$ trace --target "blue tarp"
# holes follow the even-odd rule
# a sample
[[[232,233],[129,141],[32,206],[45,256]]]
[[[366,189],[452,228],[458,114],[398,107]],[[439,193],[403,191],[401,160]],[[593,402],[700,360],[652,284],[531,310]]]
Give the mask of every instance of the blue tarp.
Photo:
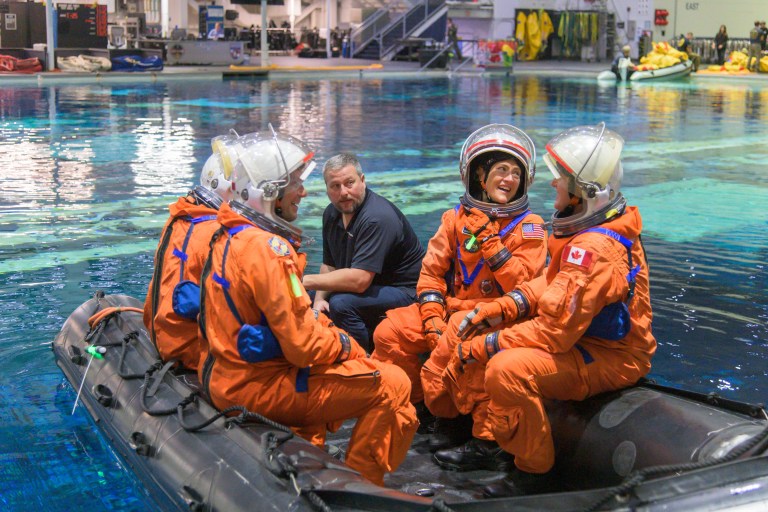
[[[141,57],[137,55],[126,55],[128,56],[115,57],[111,59],[112,65],[112,71],[158,71],[163,69],[163,60],[158,56]]]

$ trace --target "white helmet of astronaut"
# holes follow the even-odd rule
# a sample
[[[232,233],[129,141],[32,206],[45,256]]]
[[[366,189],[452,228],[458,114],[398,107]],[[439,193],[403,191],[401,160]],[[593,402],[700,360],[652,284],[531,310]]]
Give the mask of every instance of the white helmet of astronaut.
[[[556,236],[566,236],[601,223],[617,214],[622,213],[626,205],[626,201],[620,191],[623,172],[621,157],[624,141],[622,137],[606,127],[604,122],[597,125],[579,126],[565,130],[550,140],[546,147],[545,162],[556,178],[564,177],[568,179],[568,189],[576,204],[553,214],[553,231]],[[574,208],[577,203],[580,207]]]
[[[503,218],[516,216],[528,209],[528,189],[532,183],[535,175],[535,148],[533,142],[527,134],[518,128],[507,124],[490,124],[475,131],[466,140],[461,150],[460,171],[465,190],[462,203],[468,206],[477,208],[494,218]],[[482,167],[485,176],[496,162],[510,159],[515,160],[523,172],[517,192],[507,204],[499,204],[489,199],[483,192],[478,172]]]
[[[275,204],[285,190],[295,179],[304,182],[317,164],[313,161],[314,153],[307,145],[298,139],[275,131],[270,126],[270,130],[221,140],[219,149],[224,167],[231,166],[234,191],[233,206],[237,203],[297,236],[300,234],[300,230],[281,217],[281,212],[276,210]]]
[[[229,202],[234,196],[233,184],[231,180],[231,172],[227,172],[224,168],[220,153],[214,152],[206,161],[203,167],[200,178],[200,185],[193,190],[198,199],[208,206],[212,208],[218,209],[223,202]]]

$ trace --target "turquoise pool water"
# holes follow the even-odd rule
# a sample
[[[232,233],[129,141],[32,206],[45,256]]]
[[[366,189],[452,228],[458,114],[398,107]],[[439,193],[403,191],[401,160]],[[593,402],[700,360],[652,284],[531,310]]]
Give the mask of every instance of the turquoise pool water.
[[[602,121],[625,137],[625,196],[642,210],[651,274],[655,332],[660,342],[651,377],[663,382],[752,402],[765,402],[768,385],[768,209],[768,149],[765,126],[768,122],[768,89],[755,84],[703,81],[645,85],[631,88],[599,87],[593,80],[514,77],[503,78],[367,79],[258,81],[178,80],[152,84],[3,87],[0,91],[0,440],[0,508],[15,510],[145,510],[152,505],[80,409],[71,415],[75,394],[55,365],[49,345],[68,314],[97,290],[143,297],[151,272],[152,253],[169,203],[195,183],[213,137],[235,127],[240,133],[264,129],[268,122],[316,146],[320,163],[339,150],[354,151],[361,157],[369,185],[400,205],[425,243],[436,228],[442,211],[453,206],[462,192],[458,174],[458,151],[467,134],[489,122],[510,122],[528,131],[541,151],[549,138],[565,127]],[[318,240],[308,248],[311,268],[319,266],[321,213],[327,202],[319,174],[310,177],[298,224]],[[530,193],[533,210],[548,218],[552,210],[551,175],[539,158],[538,175]]]

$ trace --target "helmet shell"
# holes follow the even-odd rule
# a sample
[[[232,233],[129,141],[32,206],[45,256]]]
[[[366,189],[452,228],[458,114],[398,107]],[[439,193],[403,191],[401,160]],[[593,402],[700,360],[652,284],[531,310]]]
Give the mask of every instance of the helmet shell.
[[[579,126],[565,130],[550,140],[546,147],[547,153],[544,157],[545,162],[555,177],[568,177],[572,183],[571,193],[580,197],[593,197],[597,190],[604,190],[610,183],[614,183],[617,192],[620,185],[622,171],[620,158],[624,143],[623,138],[615,132],[606,128],[604,122],[597,125]]]
[[[275,215],[274,202],[289,183],[291,173],[304,168],[300,178],[303,182],[315,167],[314,153],[305,143],[293,137],[275,132],[265,131],[236,137],[225,136],[216,142],[215,146],[222,157],[222,164],[225,168],[230,167],[235,191],[235,199],[256,211],[276,221],[283,220]]]
[[[527,192],[534,179],[536,154],[533,142],[527,134],[518,128],[507,124],[491,124],[478,129],[469,136],[462,147],[460,161],[460,172],[465,191],[463,202],[468,206],[478,208],[493,217],[508,217],[517,215],[528,208]],[[477,174],[478,167],[491,160],[496,161],[512,157],[518,163],[523,173],[518,192],[508,204],[502,205],[484,200],[482,196]]]
[[[535,162],[536,154],[533,142],[527,134],[518,128],[507,124],[491,124],[478,129],[469,136],[463,145],[461,152],[460,165],[461,178],[466,190],[470,189],[472,165],[473,160],[481,155],[491,152],[502,152],[516,159],[526,175],[522,181],[527,188],[533,181],[535,173]]]
[[[222,163],[222,159],[220,153],[213,153],[206,161],[203,167],[200,178],[200,185],[209,191],[213,192],[225,202],[229,202],[234,196],[233,182],[231,180],[231,172],[227,172]]]
[[[542,157],[556,179],[563,177],[567,178],[569,192],[582,200],[582,206],[575,214],[565,210],[554,214],[552,223],[554,236],[566,236],[601,223],[615,215],[623,212],[626,202],[620,191],[623,174],[621,157],[624,141],[622,137],[601,123],[597,125],[579,126],[565,130],[553,138],[546,146],[547,153]]]

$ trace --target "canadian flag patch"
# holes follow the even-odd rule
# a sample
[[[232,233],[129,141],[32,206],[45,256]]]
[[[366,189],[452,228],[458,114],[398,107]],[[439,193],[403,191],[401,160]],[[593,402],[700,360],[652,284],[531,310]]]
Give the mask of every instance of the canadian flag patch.
[[[592,262],[593,256],[592,252],[575,246],[565,247],[562,259],[567,263],[571,263],[584,268],[589,268]]]

